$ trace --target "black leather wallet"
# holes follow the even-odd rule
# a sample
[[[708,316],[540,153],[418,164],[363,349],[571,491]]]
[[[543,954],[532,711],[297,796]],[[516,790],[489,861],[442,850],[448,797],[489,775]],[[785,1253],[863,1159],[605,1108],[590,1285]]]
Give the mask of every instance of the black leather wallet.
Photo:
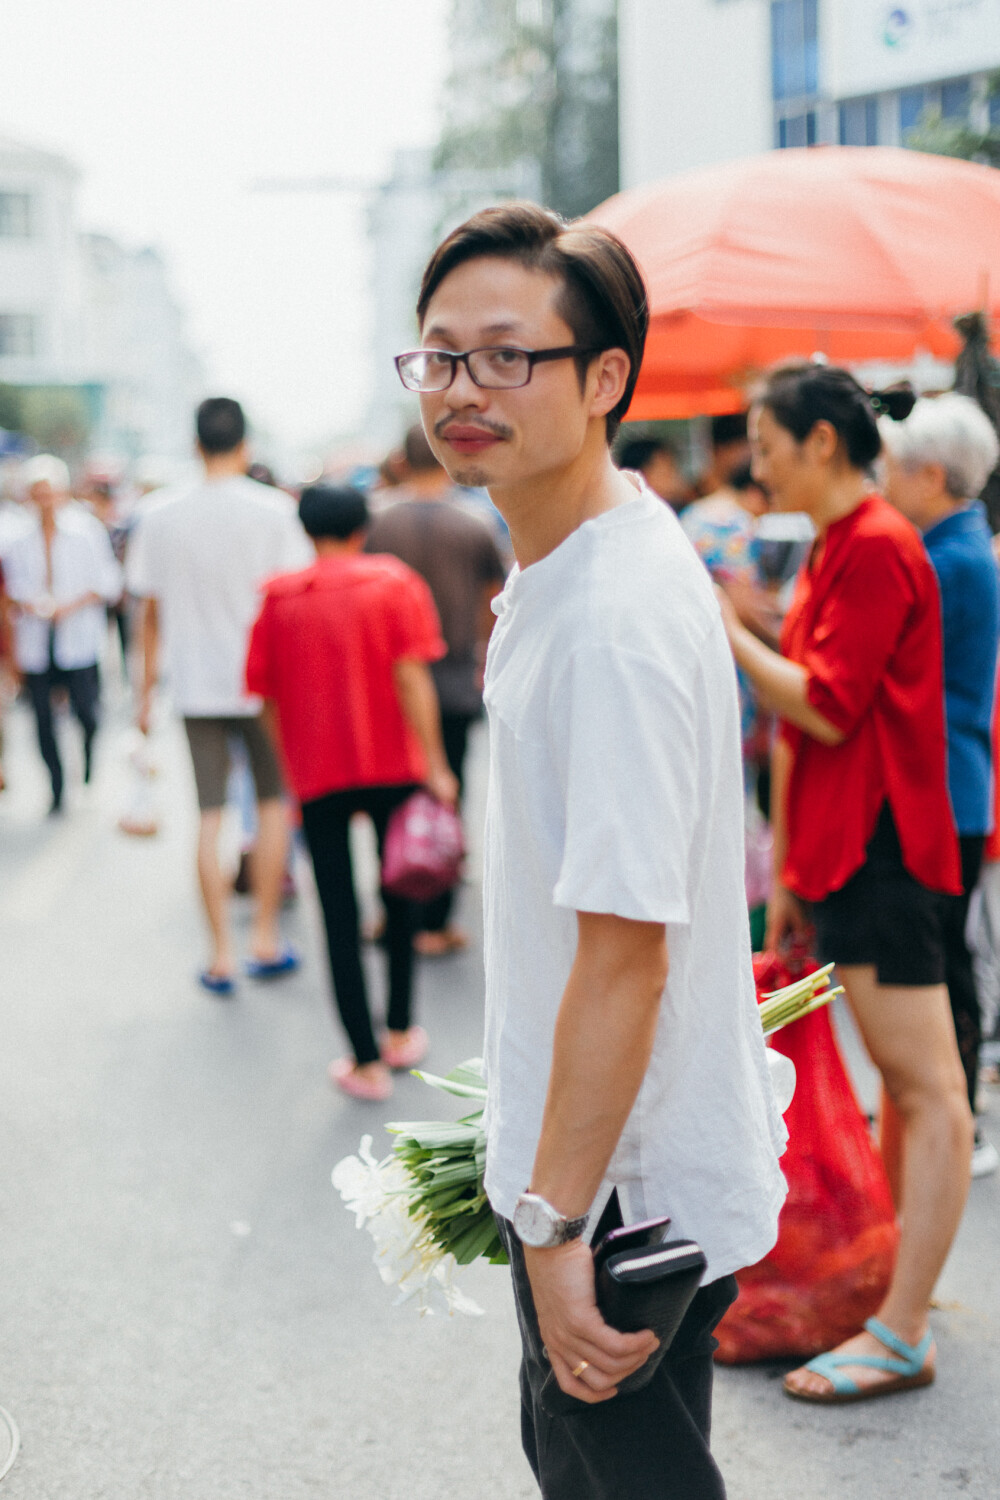
[[[693,1240],[675,1240],[647,1249],[625,1250],[611,1256],[601,1265],[597,1279],[597,1304],[606,1322],[621,1332],[636,1332],[651,1328],[659,1341],[657,1348],[643,1366],[618,1385],[619,1396],[641,1390],[652,1378],[660,1361],[668,1350],[700,1285],[707,1263],[704,1253]]]
[[[606,1322],[623,1333],[651,1329],[660,1342],[647,1362],[618,1386],[618,1398],[638,1391],[648,1384],[670,1346],[702,1280],[707,1263],[704,1253],[693,1240],[661,1241],[670,1219],[661,1219],[609,1232],[594,1249],[597,1306]],[[562,1391],[550,1370],[540,1393],[541,1405],[552,1414],[577,1414],[588,1405]]]

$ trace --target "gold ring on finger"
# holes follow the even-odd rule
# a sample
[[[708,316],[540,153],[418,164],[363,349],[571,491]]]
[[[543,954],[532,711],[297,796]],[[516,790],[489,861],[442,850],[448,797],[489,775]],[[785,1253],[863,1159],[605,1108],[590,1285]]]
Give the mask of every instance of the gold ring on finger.
[[[589,1369],[589,1362],[586,1360],[582,1360],[571,1372],[574,1378],[580,1378],[585,1370]]]

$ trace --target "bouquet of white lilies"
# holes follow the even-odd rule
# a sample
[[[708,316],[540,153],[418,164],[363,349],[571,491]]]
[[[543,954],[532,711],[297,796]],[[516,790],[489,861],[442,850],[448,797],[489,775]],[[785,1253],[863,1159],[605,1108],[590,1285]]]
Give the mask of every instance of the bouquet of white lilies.
[[[367,1228],[375,1243],[374,1261],[385,1284],[398,1286],[398,1302],[415,1300],[421,1314],[434,1312],[433,1300],[441,1300],[449,1313],[481,1314],[481,1309],[454,1284],[458,1268],[480,1259],[503,1265],[507,1259],[483,1185],[486,1139],[481,1123],[486,1094],[481,1058],[467,1060],[443,1078],[419,1071],[414,1075],[439,1090],[476,1103],[477,1109],[455,1122],[425,1121],[388,1124],[385,1128],[397,1138],[391,1153],[380,1161],[372,1155],[372,1136],[364,1136],[357,1156],[346,1157],[333,1169],[332,1180],[349,1211],[355,1212],[357,1228]],[[829,987],[832,964],[762,998],[759,1011],[765,1037],[830,1002],[842,989]]]

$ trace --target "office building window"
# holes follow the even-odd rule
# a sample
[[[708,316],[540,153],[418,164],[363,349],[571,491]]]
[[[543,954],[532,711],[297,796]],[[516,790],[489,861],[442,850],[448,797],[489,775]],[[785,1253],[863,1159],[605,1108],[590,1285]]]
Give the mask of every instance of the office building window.
[[[21,238],[30,237],[32,233],[32,202],[30,194],[21,192],[0,191],[0,237]]]
[[[873,146],[878,144],[878,101],[875,96],[847,101],[839,106],[839,141],[841,145],[858,146]]]
[[[775,144],[780,149],[815,146],[817,138],[817,119],[815,111],[808,111],[797,115],[784,117],[777,120]]]
[[[818,41],[817,0],[773,0],[771,7],[772,81],[773,96],[775,100],[810,97],[818,92]]]
[[[900,137],[905,142],[906,135],[916,127],[926,107],[926,96],[924,88],[911,88],[900,92],[899,99],[899,113]]]
[[[0,313],[0,357],[19,358],[30,358],[34,356],[36,348],[36,318],[30,314],[14,313]]]
[[[971,80],[967,78],[942,84],[941,89],[941,112],[944,119],[958,121],[968,121],[971,103]]]

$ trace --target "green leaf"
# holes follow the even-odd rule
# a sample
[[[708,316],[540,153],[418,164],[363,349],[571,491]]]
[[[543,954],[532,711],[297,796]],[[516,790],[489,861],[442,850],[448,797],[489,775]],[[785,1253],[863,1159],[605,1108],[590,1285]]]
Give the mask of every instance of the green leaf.
[[[417,1070],[413,1070],[413,1075],[429,1085],[441,1091],[460,1097],[486,1099],[486,1088],[480,1077],[479,1081],[454,1081],[451,1076],[444,1078]]]

